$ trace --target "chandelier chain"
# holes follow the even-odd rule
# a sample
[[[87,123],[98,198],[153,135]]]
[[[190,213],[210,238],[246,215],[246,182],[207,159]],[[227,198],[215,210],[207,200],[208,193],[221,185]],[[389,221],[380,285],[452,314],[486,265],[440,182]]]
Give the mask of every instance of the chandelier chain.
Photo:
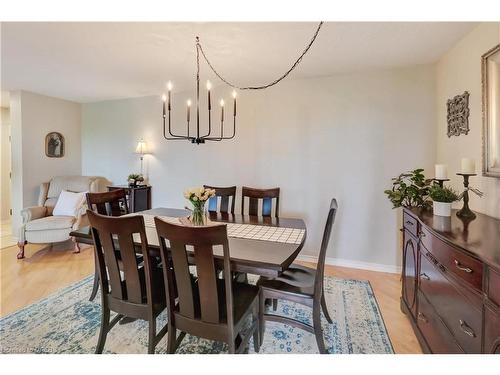
[[[298,58],[294,63],[283,75],[271,82],[267,84],[258,86],[247,86],[241,87],[234,84],[230,82],[221,75],[217,71],[207,57],[200,43],[198,37],[197,40],[196,47],[201,53],[204,59],[210,68],[217,77],[226,84],[231,87],[236,89],[243,90],[259,90],[268,88],[277,84],[289,75],[297,66],[305,55],[309,50],[315,41],[324,22],[322,20],[318,26],[312,38],[306,47]],[[197,60],[198,68],[199,70],[199,58],[197,55]]]

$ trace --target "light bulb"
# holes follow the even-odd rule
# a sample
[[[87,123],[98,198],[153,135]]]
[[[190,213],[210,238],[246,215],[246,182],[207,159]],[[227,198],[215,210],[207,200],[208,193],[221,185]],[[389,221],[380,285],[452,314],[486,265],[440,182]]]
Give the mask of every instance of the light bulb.
[[[220,104],[223,108],[224,104],[224,100],[222,98],[220,101]]]
[[[234,90],[233,89],[232,95],[233,99],[235,99],[237,95],[236,91]]]
[[[162,101],[165,102],[166,102],[167,98],[165,94],[163,94],[162,97]]]
[[[187,106],[190,107],[191,105],[191,101],[189,98],[187,101]]]
[[[207,90],[211,90],[212,85],[211,85],[210,81],[207,81],[206,86]]]
[[[168,81],[167,86],[168,90],[171,91],[172,89],[172,85],[171,81]]]

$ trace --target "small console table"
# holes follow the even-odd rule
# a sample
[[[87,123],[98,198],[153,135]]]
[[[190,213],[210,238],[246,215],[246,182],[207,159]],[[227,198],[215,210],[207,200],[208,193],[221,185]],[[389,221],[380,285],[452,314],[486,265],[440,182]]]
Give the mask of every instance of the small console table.
[[[403,209],[403,259],[401,309],[407,314],[424,352],[433,353],[493,353],[500,354],[500,220],[479,213],[474,220],[458,218],[454,209],[451,218],[435,216],[429,211],[414,209]]]

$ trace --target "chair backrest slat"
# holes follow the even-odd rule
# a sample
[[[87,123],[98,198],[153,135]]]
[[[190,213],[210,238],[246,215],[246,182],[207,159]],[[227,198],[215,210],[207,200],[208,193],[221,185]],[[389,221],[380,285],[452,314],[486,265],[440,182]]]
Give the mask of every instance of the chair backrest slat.
[[[196,267],[198,279],[201,319],[206,322],[213,323],[218,323],[220,319],[218,299],[217,278],[214,262],[213,251],[212,246],[203,246],[194,246]]]
[[[274,216],[279,218],[279,210],[280,188],[264,189],[259,189],[247,187],[243,187],[242,190],[241,211],[244,216],[245,214],[245,198],[248,198],[248,214],[254,216],[259,216],[259,201],[262,201],[261,210],[261,216],[269,217],[272,216],[272,204],[274,199],[276,203],[275,206],[275,212]]]
[[[206,188],[215,189],[215,196],[209,199],[208,211],[213,212],[230,213],[234,214],[236,195],[236,186],[226,187],[217,187],[206,185],[203,186]],[[220,207],[221,208],[217,209],[218,201],[220,201]]]
[[[181,242],[177,241],[170,241],[170,247],[173,266],[176,271],[170,278],[175,278],[175,282],[177,286],[177,290],[179,301],[179,309],[181,314],[192,319],[195,319],[194,297],[191,282],[191,276],[189,270],[189,263],[188,263],[185,245]],[[168,285],[172,295],[176,293],[175,292],[173,285]],[[164,263],[162,258],[162,263]]]
[[[166,222],[155,216],[155,222],[161,250],[162,263],[166,264],[168,256],[167,240],[169,244],[173,267],[164,267],[165,277],[168,281],[166,286],[169,306],[169,314],[174,314],[173,307],[176,286],[178,297],[179,313],[185,317],[196,320],[215,324],[220,323],[223,316],[227,316],[227,311],[232,311],[232,288],[226,288],[224,295],[220,293],[218,274],[215,264],[214,246],[222,246],[225,261],[224,265],[229,264],[229,251],[226,225],[217,225],[202,227],[189,227]],[[188,255],[193,256],[198,279],[196,283],[192,282],[192,278],[189,270]],[[230,267],[224,266],[224,277],[231,281],[231,274]],[[225,310],[221,310],[220,306],[225,306]],[[175,286],[172,282],[175,278]]]
[[[106,216],[87,210],[88,217],[92,230],[95,246],[96,259],[99,265],[99,273],[103,294],[110,294],[113,298],[137,304],[147,304],[151,299],[152,280],[151,275],[152,271],[147,246],[147,242],[144,225],[144,220],[142,216],[123,217],[119,218]],[[134,234],[139,234],[144,265],[141,271],[136,256],[136,245],[134,241]],[[144,272],[142,278],[139,271]],[[111,290],[107,288],[108,284]]]

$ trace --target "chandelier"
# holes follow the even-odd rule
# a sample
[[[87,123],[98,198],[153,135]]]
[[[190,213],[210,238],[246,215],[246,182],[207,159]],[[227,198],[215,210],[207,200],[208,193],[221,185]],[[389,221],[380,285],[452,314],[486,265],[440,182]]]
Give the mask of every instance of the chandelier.
[[[265,85],[240,87],[231,83],[220,75],[208,59],[199,41],[199,36],[196,37],[196,61],[197,65],[196,76],[196,113],[195,111],[196,130],[192,135],[191,130],[191,108],[192,104],[191,100],[187,100],[186,121],[186,133],[182,135],[172,133],[171,114],[172,101],[171,99],[172,83],[169,81],[167,85],[167,94],[162,94],[163,122],[163,135],[166,140],[187,140],[194,144],[201,144],[207,141],[215,141],[228,140],[234,138],[236,133],[236,98],[237,94],[235,89],[242,90],[261,90],[275,85],[288,76],[296,67],[310,48],[316,39],[324,22],[320,22],[311,40],[297,60],[294,63],[284,74],[277,79]],[[224,83],[233,88],[232,96],[233,100],[232,123],[232,131],[228,134],[224,133],[225,110],[225,103],[223,99],[220,100],[220,130],[217,136],[212,131],[212,122],[211,83],[207,80],[208,110],[208,119],[207,130],[205,134],[200,133],[200,53],[213,73]]]

